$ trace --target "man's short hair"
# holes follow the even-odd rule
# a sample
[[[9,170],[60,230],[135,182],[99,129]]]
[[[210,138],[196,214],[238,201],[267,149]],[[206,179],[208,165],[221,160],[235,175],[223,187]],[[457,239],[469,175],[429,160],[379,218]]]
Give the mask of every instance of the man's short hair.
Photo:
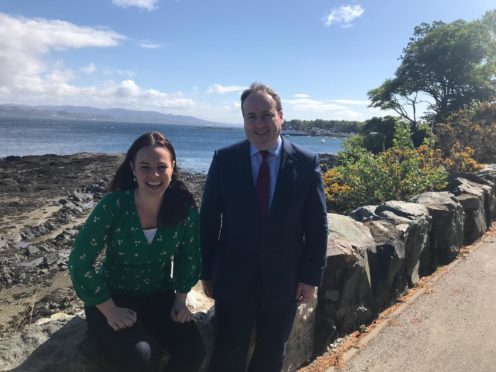
[[[247,98],[251,93],[260,92],[265,92],[269,95],[274,99],[276,103],[276,107],[277,111],[282,111],[282,105],[281,100],[279,96],[273,89],[266,85],[259,83],[255,82],[251,84],[251,85],[248,89],[244,90],[242,94],[241,95],[241,108],[243,113],[243,107],[244,103]]]

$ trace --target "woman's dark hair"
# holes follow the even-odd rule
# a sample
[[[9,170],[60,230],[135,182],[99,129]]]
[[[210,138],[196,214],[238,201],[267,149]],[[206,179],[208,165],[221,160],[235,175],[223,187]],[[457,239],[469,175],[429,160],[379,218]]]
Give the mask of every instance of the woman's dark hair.
[[[109,187],[109,191],[125,191],[135,189],[137,185],[131,168],[130,163],[135,161],[136,156],[139,150],[145,147],[153,145],[162,147],[169,151],[174,165],[171,182],[164,195],[160,208],[157,223],[157,225],[168,227],[174,226],[186,218],[189,209],[195,205],[194,197],[180,178],[179,170],[178,170],[175,151],[171,143],[166,136],[158,132],[148,132],[136,139],[127,152],[124,160],[117,170]]]

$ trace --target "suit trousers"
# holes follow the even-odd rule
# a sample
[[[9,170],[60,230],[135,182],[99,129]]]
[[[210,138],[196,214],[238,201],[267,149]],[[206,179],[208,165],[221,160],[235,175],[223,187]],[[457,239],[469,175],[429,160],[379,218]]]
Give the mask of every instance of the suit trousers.
[[[266,305],[254,299],[239,301],[216,301],[214,322],[215,328],[215,346],[209,370],[211,372],[243,372],[247,370],[251,372],[275,372],[281,370],[285,353],[285,346],[293,325],[297,306],[294,301],[276,305]],[[248,367],[247,362],[251,337],[255,328],[255,347]]]
[[[163,371],[174,372],[198,371],[205,356],[205,347],[202,338],[194,321],[183,323],[174,322],[170,317],[170,311],[176,296],[173,291],[166,291],[154,295],[142,297],[136,297],[118,294],[111,297],[118,306],[129,308],[137,312],[137,321],[132,327],[117,331],[113,330],[107,323],[105,316],[95,307],[85,307],[86,318],[89,332],[96,337],[103,349],[110,354],[116,363],[115,371],[159,372],[160,361],[163,348],[170,354],[170,359]]]

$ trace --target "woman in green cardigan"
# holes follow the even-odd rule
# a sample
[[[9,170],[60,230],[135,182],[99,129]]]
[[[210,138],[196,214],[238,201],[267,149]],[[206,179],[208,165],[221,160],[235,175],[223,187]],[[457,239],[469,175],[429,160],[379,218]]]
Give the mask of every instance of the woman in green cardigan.
[[[106,194],[92,212],[76,238],[69,260],[69,267],[75,291],[84,302],[88,328],[116,361],[116,371],[159,371],[161,349],[167,350],[171,357],[164,371],[195,371],[199,369],[205,355],[205,348],[200,334],[186,305],[187,294],[198,280],[200,269],[198,212],[192,195],[179,177],[174,148],[165,136],[157,132],[150,132],[139,137],[129,149],[123,162],[118,169],[110,186],[110,193]],[[103,251],[104,257],[99,269],[95,263]]]

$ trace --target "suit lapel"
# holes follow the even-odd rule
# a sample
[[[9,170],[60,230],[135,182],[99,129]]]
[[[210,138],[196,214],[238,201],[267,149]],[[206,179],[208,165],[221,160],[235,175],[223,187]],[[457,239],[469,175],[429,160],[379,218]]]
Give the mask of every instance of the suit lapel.
[[[239,177],[239,183],[241,187],[244,192],[239,196],[244,195],[246,199],[247,208],[254,209],[256,215],[259,215],[258,198],[253,180],[253,176],[251,163],[250,152],[250,144],[248,140],[247,140],[242,143],[240,149],[238,161]]]
[[[284,211],[283,203],[288,200],[287,194],[290,194],[295,185],[296,173],[296,167],[295,167],[297,160],[294,154],[294,150],[289,142],[283,139],[282,144],[281,158],[280,163],[276,186],[270,210],[269,217],[274,215],[279,211]]]

